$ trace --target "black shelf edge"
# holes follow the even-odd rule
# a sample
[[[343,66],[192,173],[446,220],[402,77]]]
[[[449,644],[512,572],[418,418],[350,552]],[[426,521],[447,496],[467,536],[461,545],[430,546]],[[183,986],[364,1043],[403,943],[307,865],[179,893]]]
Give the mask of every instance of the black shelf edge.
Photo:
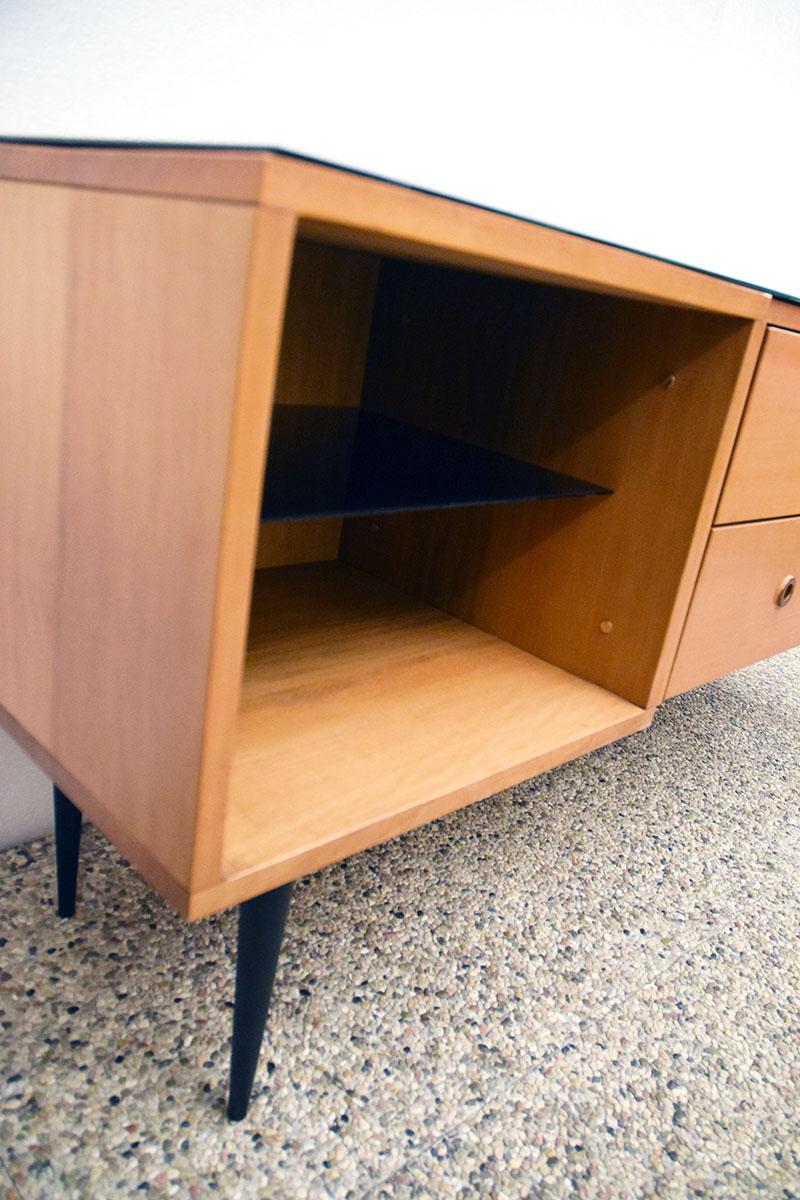
[[[364,409],[280,404],[274,408],[261,515],[262,522],[350,516],[552,499],[612,495],[610,489],[410,425]]]

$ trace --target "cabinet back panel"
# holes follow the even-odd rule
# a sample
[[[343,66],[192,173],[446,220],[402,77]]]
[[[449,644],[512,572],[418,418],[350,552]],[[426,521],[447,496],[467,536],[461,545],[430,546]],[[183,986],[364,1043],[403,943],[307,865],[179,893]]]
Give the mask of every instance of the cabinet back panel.
[[[722,460],[730,451],[760,336],[748,322],[690,311],[404,264],[393,273],[383,303],[381,279],[364,404],[614,489],[610,497],[403,515],[345,522],[341,546],[342,559],[566,669],[645,706],[658,699],[688,593],[687,575],[696,569],[722,478]]]

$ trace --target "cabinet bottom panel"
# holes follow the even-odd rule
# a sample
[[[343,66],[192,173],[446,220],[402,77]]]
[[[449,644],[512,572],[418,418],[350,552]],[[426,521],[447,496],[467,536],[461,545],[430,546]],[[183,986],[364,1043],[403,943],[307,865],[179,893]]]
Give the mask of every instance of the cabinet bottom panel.
[[[250,635],[228,804],[223,871],[229,882],[218,891],[230,903],[323,866],[523,780],[649,724],[651,713],[338,562],[263,570],[256,573]]]

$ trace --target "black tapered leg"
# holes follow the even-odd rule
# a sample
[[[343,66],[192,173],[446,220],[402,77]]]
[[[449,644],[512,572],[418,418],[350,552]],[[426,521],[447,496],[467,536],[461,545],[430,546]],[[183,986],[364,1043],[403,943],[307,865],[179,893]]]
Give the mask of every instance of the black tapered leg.
[[[56,852],[58,910],[59,917],[70,917],[74,916],[82,820],[81,812],[58,787],[54,785],[55,846]]]
[[[228,1109],[228,1118],[233,1121],[241,1120],[246,1116],[256,1071],[293,885],[290,883],[243,903],[239,907],[235,998]]]

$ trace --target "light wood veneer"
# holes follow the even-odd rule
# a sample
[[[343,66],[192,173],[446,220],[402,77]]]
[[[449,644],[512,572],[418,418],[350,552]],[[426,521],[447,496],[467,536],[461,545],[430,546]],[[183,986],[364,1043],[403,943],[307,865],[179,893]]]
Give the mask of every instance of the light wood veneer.
[[[705,616],[706,595],[726,603],[725,569],[709,567],[735,535],[715,530],[691,612],[690,602],[768,319],[790,326],[795,312],[764,293],[521,220],[269,152],[0,146],[0,721],[166,898],[191,919],[231,905],[646,725],[664,692],[687,615],[679,661],[717,670],[702,641],[742,639],[753,656],[795,637],[793,608],[778,634],[761,633],[761,598],[719,622]],[[325,520],[258,527],[274,402],[366,406],[427,428],[614,488],[608,497],[363,520]],[[421,268],[409,275],[408,333],[381,340],[375,325],[383,261],[393,255]],[[739,556],[754,583],[794,545],[789,522],[769,522]],[[670,686],[691,686],[692,670],[676,667]],[[423,303],[441,287],[453,304]]]
[[[717,524],[723,524],[800,514],[800,333],[771,328],[766,336],[716,518]]]
[[[768,294],[626,250],[526,221],[367,177],[268,151],[237,149],[102,148],[0,143],[0,178],[259,205],[297,214],[304,233],[384,252],[414,254],[428,259],[619,294],[658,300],[755,319],[766,318],[771,300]]]
[[[792,576],[800,580],[800,517],[719,527],[712,531],[667,692],[673,695],[789,648],[800,643],[800,595],[795,594],[784,608],[776,603],[783,582]]]
[[[153,858],[181,889],[189,887],[222,519],[253,216],[245,207],[14,183],[0,183],[2,346],[0,573],[3,607],[0,638],[0,700],[9,720],[19,726],[79,785],[75,798],[102,827],[109,816],[126,831],[121,849],[149,875]]]
[[[271,887],[480,798],[648,724],[652,714],[340,563],[261,570],[256,576],[240,716],[236,732],[224,856],[225,875],[259,871],[259,887]]]

